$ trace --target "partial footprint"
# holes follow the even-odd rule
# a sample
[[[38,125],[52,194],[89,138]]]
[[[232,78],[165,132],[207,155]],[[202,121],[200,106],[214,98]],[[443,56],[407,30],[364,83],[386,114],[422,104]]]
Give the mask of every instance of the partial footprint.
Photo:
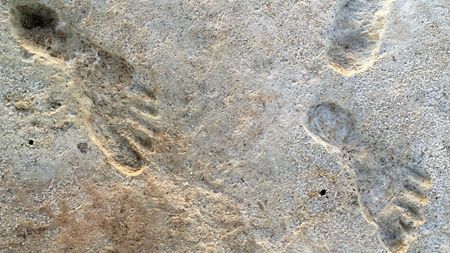
[[[342,163],[356,178],[358,188],[359,200],[367,220],[377,225],[380,237],[382,241],[390,251],[398,253],[406,251],[412,241],[416,239],[418,227],[425,222],[421,212],[426,205],[426,193],[430,186],[430,181],[420,161],[409,158],[383,146],[380,140],[370,140],[357,130],[355,121],[351,114],[334,103],[322,103],[311,108],[308,113],[305,128],[313,138],[328,148],[338,152],[343,156]]]
[[[80,104],[83,119],[92,140],[104,154],[110,163],[121,172],[127,175],[138,175],[147,167],[153,154],[159,120],[155,93],[148,76],[145,72],[139,71],[122,58],[107,51],[63,21],[54,10],[40,3],[28,3],[18,4],[11,9],[11,21],[20,42],[23,47],[30,52],[46,59],[51,63],[57,65],[63,71],[69,71],[73,78],[70,87]]]
[[[384,29],[385,17],[390,8],[391,0],[340,0],[335,15],[334,20],[328,33],[328,37],[327,54],[331,67],[343,75],[348,76],[367,70],[376,60],[380,45],[380,40]]]

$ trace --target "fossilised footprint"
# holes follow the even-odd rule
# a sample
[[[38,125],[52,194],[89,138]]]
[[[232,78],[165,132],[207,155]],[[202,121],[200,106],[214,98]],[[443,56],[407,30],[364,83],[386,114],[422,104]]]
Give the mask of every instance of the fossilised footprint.
[[[26,3],[15,5],[11,10],[11,21],[20,42],[23,47],[32,53],[43,57],[63,70],[69,70],[73,79],[70,86],[81,107],[82,117],[92,140],[105,155],[109,163],[121,172],[127,175],[138,175],[146,168],[154,151],[155,134],[157,134],[159,119],[154,91],[146,74],[137,70],[122,58],[110,53],[94,43],[85,36],[65,23],[54,10],[40,3]]]
[[[375,62],[380,46],[380,41],[384,28],[385,18],[390,6],[391,0],[340,0],[338,5],[333,22],[328,33],[327,55],[331,66],[338,72],[346,76],[352,75],[366,70]]]
[[[368,221],[375,224],[379,230],[380,239],[392,253],[406,252],[409,244],[416,239],[418,227],[424,223],[422,211],[426,204],[426,192],[430,185],[430,181],[420,162],[390,150],[379,140],[370,141],[370,138],[364,138],[362,134],[357,132],[354,118],[342,108],[332,103],[322,103],[311,108],[308,113],[305,128],[315,140],[326,146],[338,151],[343,157],[343,164],[356,178],[360,204]],[[369,144],[373,142],[378,144]]]

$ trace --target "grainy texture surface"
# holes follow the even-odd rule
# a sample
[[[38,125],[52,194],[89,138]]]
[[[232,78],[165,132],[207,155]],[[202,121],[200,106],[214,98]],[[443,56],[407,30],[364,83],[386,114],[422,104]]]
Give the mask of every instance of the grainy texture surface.
[[[450,147],[450,3],[446,0],[340,0],[336,1],[302,0],[265,1],[93,0],[0,0],[0,252],[303,252],[307,253],[450,252]]]

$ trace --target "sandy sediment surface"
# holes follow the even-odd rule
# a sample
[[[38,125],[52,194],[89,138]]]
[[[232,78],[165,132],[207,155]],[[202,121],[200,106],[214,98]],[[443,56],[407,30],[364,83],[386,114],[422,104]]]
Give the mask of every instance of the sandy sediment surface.
[[[300,1],[124,1],[0,0],[0,7],[0,226],[0,252],[351,252],[450,252],[450,192],[449,147],[450,137],[450,4],[445,1],[378,0]]]

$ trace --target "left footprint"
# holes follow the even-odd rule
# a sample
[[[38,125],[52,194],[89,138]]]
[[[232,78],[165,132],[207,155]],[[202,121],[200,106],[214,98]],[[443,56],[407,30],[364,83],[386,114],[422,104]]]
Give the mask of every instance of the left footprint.
[[[390,252],[403,253],[407,251],[410,245],[418,236],[419,228],[426,221],[423,214],[427,204],[427,192],[431,185],[431,181],[419,160],[412,159],[406,155],[395,152],[384,145],[381,139],[375,139],[359,130],[352,114],[335,103],[322,103],[309,108],[305,129],[316,141],[341,155],[343,167],[353,174],[357,183],[360,207],[367,220],[377,226],[380,238],[383,243]]]
[[[82,119],[92,140],[104,154],[110,164],[123,174],[132,176],[139,175],[149,164],[153,155],[160,117],[157,109],[158,103],[154,90],[148,76],[145,72],[139,71],[122,58],[109,52],[93,42],[89,38],[66,23],[61,19],[56,11],[44,4],[28,3],[18,4],[11,8],[11,21],[22,47],[28,51],[46,59],[57,66],[63,71],[69,70],[73,79],[70,86],[81,108]]]

